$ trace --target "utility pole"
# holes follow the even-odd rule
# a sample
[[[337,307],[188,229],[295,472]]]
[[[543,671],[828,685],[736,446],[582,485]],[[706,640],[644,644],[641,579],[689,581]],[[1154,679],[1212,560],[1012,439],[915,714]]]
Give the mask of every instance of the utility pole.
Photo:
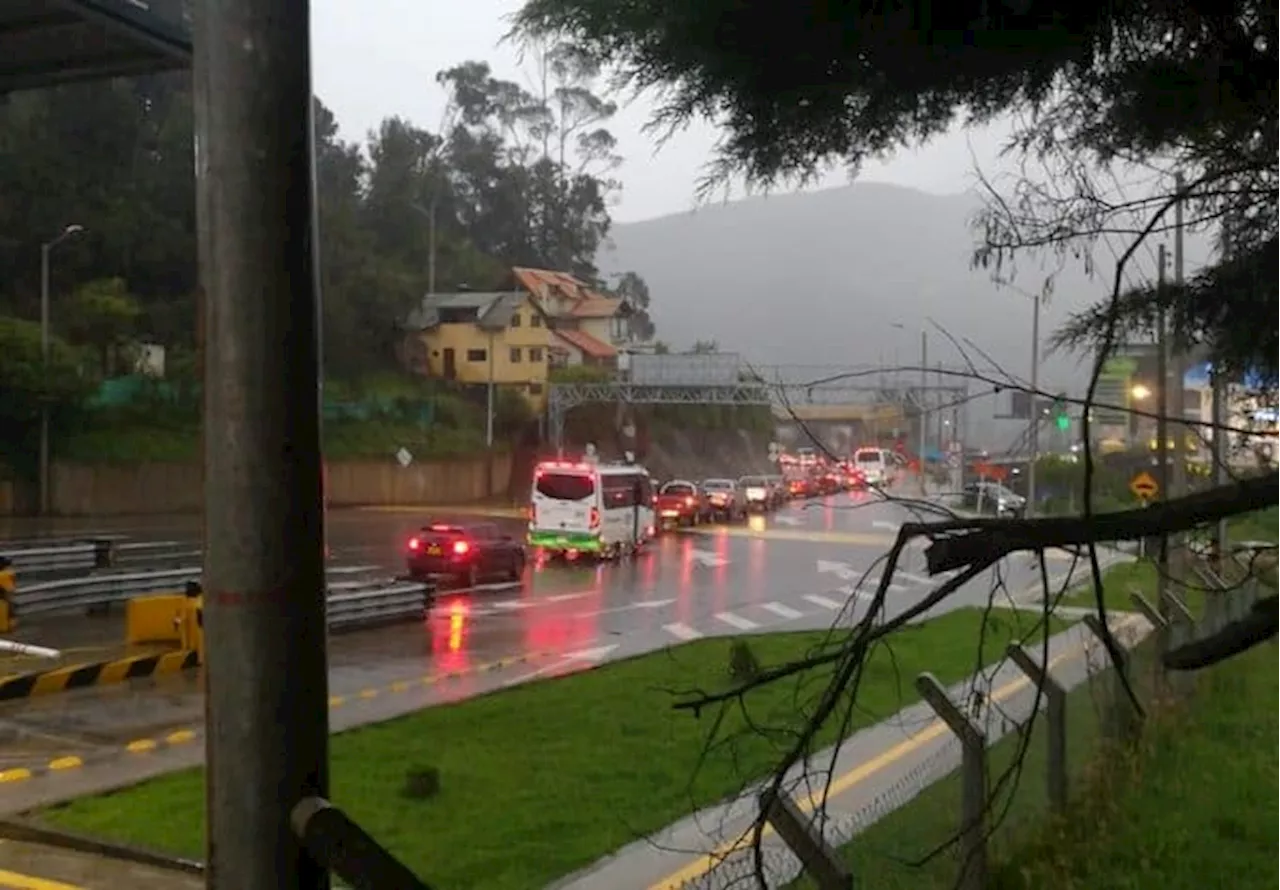
[[[918,455],[919,467],[919,480],[922,494],[927,493],[926,482],[926,469],[925,454],[927,445],[928,415],[926,405],[928,386],[928,344],[927,331],[921,330],[920,396],[919,405],[919,451]]]
[[[1215,362],[1210,368],[1212,437],[1211,442],[1211,482],[1215,488],[1226,484],[1228,480],[1226,465],[1228,457],[1227,434],[1223,428],[1226,424],[1227,410],[1226,402],[1228,396],[1227,381]],[[1225,560],[1227,553],[1228,520],[1222,519],[1215,524],[1214,549],[1217,561]],[[1231,235],[1231,228],[1228,224],[1223,245],[1225,258],[1230,258],[1233,254],[1234,240]],[[1221,563],[1214,568],[1221,571]]]
[[[1026,514],[1028,518],[1034,515],[1037,502],[1037,465],[1040,454],[1039,443],[1039,434],[1042,417],[1040,407],[1039,384],[1039,364],[1040,320],[1041,298],[1039,294],[1032,294],[1033,304],[1031,346],[1031,361],[1030,378],[1032,414],[1029,441],[1030,456],[1027,479],[1027,495]]]
[[[40,419],[38,453],[39,495],[39,512],[42,517],[47,517],[51,509],[50,425],[50,411],[47,401],[42,401],[40,409]],[[40,290],[40,320],[42,371],[47,376],[50,356],[50,255],[52,244],[46,243],[41,245]]]
[[[1169,383],[1167,321],[1163,304],[1167,258],[1167,247],[1163,243],[1158,246],[1158,269],[1157,290],[1162,304],[1157,312],[1157,409],[1156,435],[1157,441],[1157,478],[1160,498],[1169,498],[1170,476],[1168,437]],[[1167,536],[1162,536],[1157,557],[1157,600],[1161,615],[1167,618],[1170,613],[1168,598],[1168,583],[1169,549]]]
[[[1174,443],[1170,496],[1186,493],[1186,468],[1188,428],[1185,423],[1185,389],[1186,357],[1183,331],[1174,329],[1171,333],[1171,369],[1172,379],[1170,384],[1174,423],[1173,427]],[[1175,217],[1173,270],[1175,285],[1180,288],[1184,282],[1184,202],[1180,197],[1174,207]],[[1184,186],[1184,176],[1180,173],[1175,176],[1175,186],[1180,196]]]
[[[328,874],[312,862],[290,830],[290,812],[303,797],[328,797],[327,637],[320,420],[319,286],[316,253],[313,118],[309,0],[208,0],[195,4],[193,76],[200,286],[204,294],[205,423],[218,447],[205,449],[204,630],[206,635],[207,885],[212,890],[327,890]]]

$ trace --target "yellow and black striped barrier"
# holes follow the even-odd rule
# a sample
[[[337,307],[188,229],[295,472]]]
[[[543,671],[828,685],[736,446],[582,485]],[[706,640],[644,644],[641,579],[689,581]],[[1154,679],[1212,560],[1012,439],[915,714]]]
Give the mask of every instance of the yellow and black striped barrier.
[[[176,650],[167,652],[61,667],[49,670],[18,675],[0,679],[0,702],[9,701],[88,687],[126,682],[130,680],[169,675],[196,668],[200,665],[200,653],[196,650]]]

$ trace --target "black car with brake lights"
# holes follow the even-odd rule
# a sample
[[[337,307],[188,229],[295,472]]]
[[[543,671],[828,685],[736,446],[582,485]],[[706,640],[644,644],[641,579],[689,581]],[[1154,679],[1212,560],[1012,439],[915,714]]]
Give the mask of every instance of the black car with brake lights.
[[[409,539],[406,546],[406,563],[409,576],[416,580],[449,578],[469,588],[488,580],[520,581],[527,560],[524,545],[509,534],[503,534],[494,523],[477,522],[464,524],[450,523],[436,523],[423,528]]]

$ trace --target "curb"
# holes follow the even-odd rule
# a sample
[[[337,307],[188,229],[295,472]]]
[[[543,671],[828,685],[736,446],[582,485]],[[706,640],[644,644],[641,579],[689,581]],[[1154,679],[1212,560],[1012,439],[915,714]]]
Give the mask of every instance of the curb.
[[[158,737],[135,739],[123,745],[85,756],[67,755],[50,759],[43,764],[0,769],[0,786],[33,780],[113,760],[120,756],[144,756],[203,740],[203,728],[180,728]],[[495,672],[540,659],[559,657],[562,652],[547,650],[540,650],[475,665],[466,669],[426,675],[412,680],[394,682],[383,687],[363,689],[351,694],[329,697],[329,708],[333,710],[352,702],[366,701],[387,694],[403,693],[426,687],[434,687],[449,681]]]
[[[0,703],[94,686],[122,683],[131,680],[174,674],[199,667],[199,654],[193,650],[178,650],[161,653],[74,665],[9,677],[0,681]]]
[[[0,819],[0,839],[22,842],[52,847],[179,872],[195,876],[202,876],[206,871],[204,863],[172,856],[143,848],[106,841],[98,838],[40,825],[29,820],[17,818]]]

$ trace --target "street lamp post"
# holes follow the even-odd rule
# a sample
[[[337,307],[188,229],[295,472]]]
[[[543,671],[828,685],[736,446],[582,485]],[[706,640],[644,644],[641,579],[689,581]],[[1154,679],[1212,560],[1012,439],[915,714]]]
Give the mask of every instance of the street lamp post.
[[[928,385],[928,344],[927,331],[922,329],[920,333],[921,352],[920,361],[920,392],[918,402],[919,419],[918,440],[918,467],[920,487],[923,494],[926,490],[925,457],[925,452],[927,445],[928,412],[925,404]],[[908,329],[901,323],[891,323],[891,327],[904,331]]]
[[[41,356],[42,366],[47,381],[50,354],[50,256],[53,248],[68,238],[84,232],[83,226],[72,224],[65,227],[57,237],[41,245],[40,291]],[[38,466],[40,494],[39,507],[41,516],[48,516],[51,507],[50,464],[50,415],[47,400],[41,400]]]
[[[1029,432],[1029,447],[1030,455],[1027,478],[1027,503],[1025,515],[1030,518],[1034,513],[1037,495],[1037,465],[1040,454],[1040,427],[1044,415],[1039,406],[1040,332],[1041,308],[1047,293],[1033,293],[1006,281],[999,281],[997,285],[1009,288],[1031,300],[1033,305],[1032,313],[1031,354],[1030,380],[1031,426]]]

